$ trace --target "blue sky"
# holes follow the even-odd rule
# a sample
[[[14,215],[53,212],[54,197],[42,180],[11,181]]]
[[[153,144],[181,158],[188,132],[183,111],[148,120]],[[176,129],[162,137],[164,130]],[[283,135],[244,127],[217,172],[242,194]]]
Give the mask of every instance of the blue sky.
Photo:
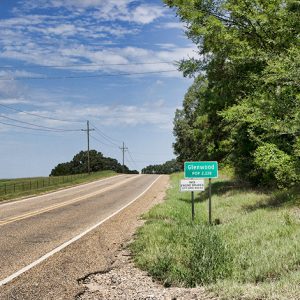
[[[181,73],[177,71],[174,62],[184,58],[196,56],[196,47],[184,36],[184,27],[176,17],[174,12],[158,0],[146,1],[118,0],[37,0],[18,1],[0,0],[0,122],[11,125],[0,124],[1,145],[0,150],[0,178],[48,175],[53,167],[58,163],[68,161],[78,152],[86,149],[86,135],[81,129],[86,128],[86,119],[98,130],[91,132],[91,148],[121,161],[121,151],[118,147],[124,141],[130,152],[126,154],[126,164],[132,169],[140,169],[150,164],[156,164],[174,158],[172,146],[174,139],[172,132],[172,123],[175,110],[181,106],[184,95],[192,80],[183,78]],[[36,130],[21,128],[16,126],[33,128]]]

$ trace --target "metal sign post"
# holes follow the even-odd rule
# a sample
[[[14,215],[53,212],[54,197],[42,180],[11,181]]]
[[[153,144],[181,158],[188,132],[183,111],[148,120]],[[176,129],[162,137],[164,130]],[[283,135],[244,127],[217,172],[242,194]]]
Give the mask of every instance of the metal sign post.
[[[181,180],[181,191],[185,191],[192,190],[192,218],[194,221],[194,196],[193,191],[196,189],[188,189],[193,188],[187,185],[189,184],[184,185],[183,182],[196,182],[200,178],[209,178],[209,190],[208,213],[208,218],[209,224],[212,224],[212,189],[211,178],[218,178],[218,162],[214,161],[197,161],[195,162],[184,162],[184,176],[186,180]],[[204,180],[203,182],[203,191],[204,189]]]
[[[204,180],[181,180],[180,185],[180,191],[183,192],[187,191],[191,191],[191,195],[192,211],[192,219],[194,222],[195,214],[195,202],[194,191],[204,191]]]
[[[194,191],[191,192],[192,207],[192,221],[194,221],[195,214],[194,201]]]
[[[208,203],[209,209],[209,224],[212,224],[212,214],[211,199],[211,178],[209,178],[209,205]]]

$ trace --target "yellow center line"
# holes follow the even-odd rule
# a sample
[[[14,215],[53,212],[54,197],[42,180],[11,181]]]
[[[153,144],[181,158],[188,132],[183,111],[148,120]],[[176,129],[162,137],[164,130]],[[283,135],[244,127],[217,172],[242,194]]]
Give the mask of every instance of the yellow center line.
[[[122,181],[113,185],[102,189],[98,191],[81,196],[74,199],[63,202],[44,208],[34,211],[23,214],[18,216],[12,217],[2,220],[0,220],[0,226],[6,225],[10,223],[25,219],[34,216],[50,211],[55,209],[75,203],[84,200],[86,200],[91,197],[95,196],[124,184],[136,178],[136,176]]]

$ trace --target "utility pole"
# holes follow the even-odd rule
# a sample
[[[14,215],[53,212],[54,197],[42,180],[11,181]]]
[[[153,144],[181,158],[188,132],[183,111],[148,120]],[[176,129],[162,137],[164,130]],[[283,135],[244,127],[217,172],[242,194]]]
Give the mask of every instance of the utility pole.
[[[125,170],[124,165],[125,167],[124,163],[125,155],[125,151],[128,150],[127,146],[126,148],[124,143],[123,141],[123,146],[119,148],[122,150],[123,159],[122,163],[123,173],[125,173]]]
[[[88,169],[88,174],[90,174],[90,150],[89,139],[90,131],[94,131],[96,129],[90,129],[89,125],[89,121],[87,121],[87,129],[81,129],[82,131],[86,131],[87,133],[87,147],[88,151],[87,149],[88,163],[88,167],[87,165]]]

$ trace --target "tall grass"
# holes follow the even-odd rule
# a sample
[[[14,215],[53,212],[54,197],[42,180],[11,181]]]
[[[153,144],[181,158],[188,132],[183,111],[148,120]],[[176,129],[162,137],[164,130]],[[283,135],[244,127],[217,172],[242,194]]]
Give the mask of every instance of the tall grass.
[[[150,223],[139,232],[140,237],[133,245],[133,251],[137,254],[136,261],[142,268],[148,270],[150,274],[162,281],[167,287],[174,284],[179,285],[195,286],[197,284],[201,284],[214,282],[219,278],[226,278],[232,271],[232,258],[229,251],[228,252],[216,230],[203,225],[189,225],[169,224],[162,221]],[[151,246],[145,248],[145,243]]]
[[[209,226],[207,222],[208,217],[207,206],[207,191],[196,196],[196,217],[195,222],[191,222],[191,206],[189,193],[180,193],[178,184],[182,174],[176,174],[171,177],[171,187],[167,193],[166,201],[154,208],[144,216],[146,223],[138,232],[137,237],[132,246],[136,263],[155,277],[168,285],[192,286],[203,285],[225,299],[300,299],[300,187],[287,191],[270,191],[266,192],[243,186],[224,176],[214,181],[212,187],[213,219],[217,219],[216,226]]]

